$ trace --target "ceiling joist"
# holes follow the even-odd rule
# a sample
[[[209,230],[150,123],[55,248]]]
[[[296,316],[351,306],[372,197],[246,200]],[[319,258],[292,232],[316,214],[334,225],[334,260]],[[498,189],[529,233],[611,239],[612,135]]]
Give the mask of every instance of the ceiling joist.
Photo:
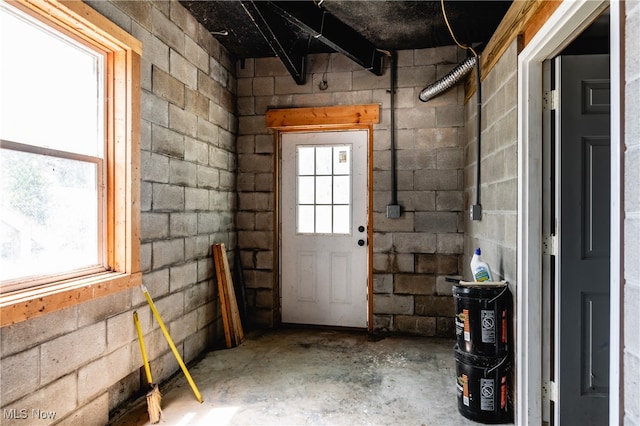
[[[242,1],[241,3],[244,9],[261,33],[274,52],[280,59],[297,84],[302,85],[306,83],[306,51],[301,50],[297,41],[297,36],[293,33],[284,25],[278,22],[281,18],[268,6],[268,3],[257,1]]]
[[[377,49],[375,45],[349,26],[339,20],[333,15],[317,6],[312,2],[288,2],[269,2],[275,12],[313,37],[338,52],[343,54],[364,68],[376,75],[382,75],[383,54]]]

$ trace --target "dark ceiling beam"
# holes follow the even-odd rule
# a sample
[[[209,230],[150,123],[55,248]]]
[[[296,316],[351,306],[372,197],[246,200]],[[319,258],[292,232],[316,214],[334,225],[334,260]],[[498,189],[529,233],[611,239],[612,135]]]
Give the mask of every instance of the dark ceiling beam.
[[[383,54],[370,42],[359,33],[326,11],[317,6],[312,2],[291,2],[282,1],[268,3],[273,9],[277,13],[312,36],[338,52],[343,54],[364,68],[378,76],[382,75]]]
[[[266,2],[256,1],[241,1],[243,8],[258,28],[273,51],[280,59],[297,84],[302,85],[306,83],[306,52],[301,51],[297,42],[297,36],[282,22],[282,18],[269,8]]]

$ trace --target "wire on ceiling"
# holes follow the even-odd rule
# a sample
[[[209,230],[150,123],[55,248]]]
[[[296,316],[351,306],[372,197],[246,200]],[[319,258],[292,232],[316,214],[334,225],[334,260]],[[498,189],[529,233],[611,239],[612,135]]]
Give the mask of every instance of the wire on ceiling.
[[[465,46],[458,42],[458,41],[455,36],[447,17],[446,13],[444,0],[441,0],[441,7],[445,23],[446,23],[449,32],[454,41],[460,48],[471,51],[475,57],[479,57],[473,48],[473,47],[469,46]]]

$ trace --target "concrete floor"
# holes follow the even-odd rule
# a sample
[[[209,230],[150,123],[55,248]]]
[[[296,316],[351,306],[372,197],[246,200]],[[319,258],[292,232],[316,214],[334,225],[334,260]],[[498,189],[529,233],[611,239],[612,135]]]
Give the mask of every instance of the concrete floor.
[[[316,330],[285,329],[250,333],[243,344],[237,348],[213,351],[189,370],[204,399],[204,404],[199,404],[182,373],[161,387],[163,415],[160,425],[456,425],[477,424],[459,415],[457,408],[455,363],[453,355],[454,340],[407,337],[388,337],[373,342],[366,333]],[[113,420],[112,425],[149,425],[145,401],[140,399],[125,414]]]

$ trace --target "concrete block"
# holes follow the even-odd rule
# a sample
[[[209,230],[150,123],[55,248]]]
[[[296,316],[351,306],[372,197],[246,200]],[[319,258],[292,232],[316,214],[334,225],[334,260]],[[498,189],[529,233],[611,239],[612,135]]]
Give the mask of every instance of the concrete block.
[[[623,306],[625,318],[633,317],[634,313],[640,309],[640,286],[626,284],[624,292],[624,306]],[[640,339],[637,338],[637,329],[636,329],[630,325],[630,321],[627,321],[624,329],[625,349],[628,353],[633,354],[640,357]]]
[[[436,337],[440,337],[450,339],[456,339],[456,334],[455,323],[454,318],[444,317],[436,317]]]
[[[205,50],[189,37],[185,37],[185,47],[184,56],[187,61],[195,66],[201,70],[208,73],[209,71],[209,55]],[[194,88],[197,86],[193,86]]]
[[[435,111],[436,121],[436,127],[459,127],[464,125],[464,110],[463,106],[459,105],[447,105],[436,107],[436,113]]]
[[[196,169],[197,181],[197,187],[204,189],[218,189],[220,182],[220,171],[211,167],[207,166],[198,165]]]
[[[197,308],[198,316],[198,330],[207,330],[208,326],[215,322],[216,318],[219,317],[217,308],[218,304],[218,301],[209,302]],[[215,286],[212,282],[211,287]]]
[[[397,164],[397,170],[406,170],[435,169],[437,165],[437,160],[436,153],[431,151],[399,150],[396,152]]]
[[[215,293],[217,290],[217,284],[216,284],[210,280],[201,281],[185,290],[185,309],[189,311],[195,311],[198,307],[202,306],[215,299]],[[212,274],[213,272],[212,268],[208,268]]]
[[[196,182],[196,165],[190,162],[186,162],[179,159],[175,159],[171,158],[169,162],[169,183],[173,185],[186,186],[195,186]]]
[[[209,148],[209,165],[218,168],[225,170],[229,169],[229,153],[222,149],[211,146]]]
[[[453,46],[447,46],[434,48],[420,49],[416,49],[414,52],[414,61],[415,65],[432,65],[444,63],[454,64],[458,64],[457,51],[458,47],[451,45]]]
[[[109,2],[92,1],[88,3],[90,6],[98,11],[112,22],[117,25],[121,28],[130,33],[131,31],[132,20],[130,15],[126,13],[123,13],[122,9],[116,6],[116,4]]]
[[[197,137],[197,116],[193,113],[171,104],[169,106],[169,127],[178,132],[194,138]]]
[[[464,234],[460,233],[438,233],[437,236],[437,252],[444,254],[460,254],[463,252],[464,242]]]
[[[441,211],[448,211],[457,212],[464,211],[465,208],[464,203],[464,195],[462,191],[436,191],[436,210]]]
[[[624,359],[625,372],[623,381],[625,400],[626,401],[625,406],[625,424],[627,423],[627,419],[633,417],[638,420],[640,420],[640,377],[636,373],[640,371],[640,355],[626,353]]]
[[[295,82],[291,76],[287,74],[288,75],[275,76],[275,84],[274,93],[277,95],[291,95],[308,93],[312,93],[313,89],[310,84],[303,85],[299,85]]]
[[[384,295],[386,294],[373,294],[373,310],[374,314],[379,314],[414,315],[414,297],[412,296]]]
[[[166,71],[169,71],[169,47],[163,42],[150,32],[150,25],[147,26],[140,21],[132,23],[132,35],[142,42],[144,47],[143,52],[142,59],[148,62],[149,68],[152,64]],[[137,3],[144,6],[142,7],[148,7],[150,3],[142,2],[128,2],[131,3]],[[152,86],[148,86],[149,90]]]
[[[414,186],[416,190],[462,190],[462,175],[461,171],[455,170],[416,170],[414,173]]]
[[[153,124],[151,128],[152,145],[153,153],[162,154],[177,158],[183,158],[185,149],[185,139],[183,135],[175,131],[159,125]],[[166,182],[167,180],[161,178],[162,173],[154,173],[152,176],[157,177],[156,181]],[[158,158],[153,160],[158,161]]]
[[[275,188],[274,183],[274,176],[272,171],[265,173],[256,173],[256,179],[255,190],[259,192],[266,192],[273,193]]]
[[[254,77],[252,83],[252,92],[254,96],[266,96],[274,94],[275,84],[273,77]]]
[[[157,241],[153,243],[153,268],[158,269],[170,265],[184,261],[184,240],[182,238],[169,240]]]
[[[448,317],[453,318],[455,314],[453,297],[445,296],[426,295],[424,296],[415,296],[415,311],[416,315],[430,316],[435,317]]]
[[[414,108],[405,108],[398,112],[396,116],[397,129],[417,129],[432,128],[436,127],[436,109],[426,104],[418,105]]]
[[[172,237],[191,236],[197,234],[197,213],[171,213],[169,223],[169,235]]]
[[[199,234],[208,233],[212,233],[216,232],[220,230],[220,216],[213,212],[198,212],[197,227],[197,231]]]
[[[187,111],[192,112],[200,118],[208,119],[209,115],[209,105],[210,99],[203,94],[197,91],[190,88],[185,88],[185,103],[184,107]]]
[[[155,304],[160,315],[164,323],[167,324],[184,315],[184,292],[178,292],[162,298],[154,299]]]
[[[392,251],[393,247],[392,242],[392,233],[378,232],[374,232],[372,240],[373,248],[374,253],[384,253]],[[375,224],[376,223],[374,219]]]
[[[209,192],[207,189],[199,188],[185,188],[185,211],[196,211],[207,210],[209,205]]]
[[[128,310],[131,306],[130,293],[127,291],[122,291],[89,301],[78,305],[78,327],[83,327],[101,321],[118,314],[124,310]]]
[[[461,147],[463,146],[462,133],[461,129],[456,127],[440,127],[438,128],[416,129],[415,149],[421,150],[430,149],[435,149]]]
[[[398,199],[400,204],[405,212],[409,212],[432,211],[436,210],[436,191],[424,191],[400,190],[398,193]]]
[[[153,185],[153,207],[154,211],[170,210],[175,211],[180,211],[184,209],[184,187],[157,183]]]
[[[75,374],[70,374],[63,377],[47,386],[45,386],[8,406],[3,406],[3,425],[12,425],[10,426],[30,424],[30,426],[45,425],[51,424],[57,420],[63,418],[72,412],[76,407],[77,384]],[[18,418],[7,418],[6,410],[17,410]],[[22,413],[26,416],[26,419],[21,417]],[[26,410],[22,412],[19,410]]]
[[[393,237],[395,247],[397,252],[402,253],[436,253],[436,246],[437,242],[435,234],[423,233],[418,234],[412,233],[396,233]]]
[[[170,334],[176,345],[185,340],[189,336],[196,333],[197,329],[197,309],[186,313],[170,323],[169,326]]]
[[[430,295],[435,294],[435,277],[428,275],[404,274],[396,274],[394,277],[394,294]]]
[[[273,231],[273,212],[257,212],[256,215],[256,230],[267,231]]]
[[[441,275],[454,275],[459,273],[458,269],[459,267],[459,260],[460,256],[456,255],[447,255],[437,253],[439,254],[422,254],[416,255],[416,272],[421,273]]]
[[[185,105],[185,85],[177,79],[156,66],[152,66],[152,79],[153,93],[165,99],[170,102],[183,108]]]
[[[89,401],[98,394],[103,394],[107,395],[108,389],[113,383],[128,375],[132,372],[131,361],[130,357],[131,353],[130,347],[125,346],[79,369],[78,374],[78,403],[83,404]]]
[[[238,241],[240,246],[246,248],[252,248],[257,249],[268,250],[273,247],[273,233],[269,231],[238,231]]]
[[[185,161],[189,161],[193,163],[202,164],[207,164],[209,161],[209,144],[196,139],[190,138],[184,138],[184,157]],[[198,129],[198,133],[200,132]]]
[[[374,274],[373,279],[373,293],[380,294],[393,294],[393,284],[394,276],[391,274]]]
[[[197,280],[197,263],[193,261],[178,266],[170,267],[170,292],[174,293],[186,287],[194,285]]]
[[[209,99],[213,101],[218,101],[220,94],[220,84],[211,78],[208,74],[201,70],[198,70],[197,75],[197,91]]]
[[[147,244],[141,243],[140,246],[140,267],[142,272],[148,272],[151,267],[151,244]]]
[[[0,376],[2,379],[0,383],[0,394],[3,407],[15,400],[22,397],[38,389],[40,373],[40,349],[36,347],[7,357],[3,357],[0,366]]]
[[[259,289],[256,291],[256,295],[255,308],[261,308],[272,309],[274,304],[273,295],[273,291],[268,289]]]
[[[274,139],[273,135],[256,135],[255,140],[255,154],[274,154]]]
[[[269,271],[259,270],[245,270],[245,283],[247,288],[254,289],[272,289],[273,285],[273,272]]]
[[[380,273],[403,272],[410,273],[414,272],[414,254],[382,253],[374,253],[373,260],[373,267],[374,273]]]
[[[447,277],[461,279],[463,278],[462,275],[449,275],[446,277],[444,276],[438,276],[436,279],[436,294],[440,296],[453,296],[453,285],[455,284],[447,281],[446,280]]]
[[[107,424],[109,421],[109,393],[105,391],[102,395],[96,396],[90,400],[87,404],[79,408],[72,413],[58,424],[62,426],[79,426],[92,425]]]
[[[259,269],[269,269],[273,268],[273,251],[258,251],[256,254],[256,262],[255,267]]]
[[[272,155],[258,154],[244,154],[238,156],[238,162],[239,170],[244,173],[263,173],[272,172],[274,167]]]
[[[10,355],[15,354],[64,334],[71,332],[77,328],[77,319],[78,315],[77,306],[75,306],[47,314],[32,319],[3,327],[0,333],[0,351],[2,359]]]
[[[169,102],[145,90],[141,90],[141,117],[142,119],[159,125],[165,127],[167,127],[169,123],[169,117],[168,112]]]
[[[256,114],[255,103],[255,97],[240,97],[237,99],[238,111],[239,116],[247,116]],[[264,114],[264,110],[262,113]]]
[[[41,360],[40,383],[45,384],[49,383],[77,369],[88,362],[103,354],[106,350],[106,322],[101,322],[90,326],[82,328],[42,344],[41,347]],[[82,350],[70,350],[70,348],[82,348]]]
[[[373,327],[374,331],[378,331],[387,332],[392,330],[393,319],[393,315],[379,315],[373,314]]]
[[[126,311],[118,315],[110,317],[107,321],[107,350],[111,352],[132,342],[136,337],[135,327],[132,318],[132,311]]]
[[[223,127],[221,128],[229,129],[229,113],[223,106],[219,104],[214,101],[210,101],[209,106],[209,119],[213,124]]]
[[[151,10],[151,25],[152,31],[159,39],[178,52],[184,52],[184,47],[185,37],[184,32],[157,8],[153,7]]]
[[[458,228],[458,220],[459,212],[415,212],[415,231],[420,232],[440,233],[457,232]]]
[[[211,339],[209,339],[209,333],[207,329],[202,329],[189,336],[185,339],[183,343],[184,351],[184,357],[183,362],[188,363],[198,357],[208,346]]]
[[[265,134],[269,133],[266,128],[265,117],[260,115],[261,116],[257,116],[239,117],[239,131],[240,135],[250,135]]]
[[[255,76],[255,65],[256,59],[252,58],[248,58],[236,62],[236,76],[239,78],[247,78]]]
[[[429,317],[413,316],[399,315],[395,317],[394,326],[394,331],[431,337],[436,335],[436,318]]]

